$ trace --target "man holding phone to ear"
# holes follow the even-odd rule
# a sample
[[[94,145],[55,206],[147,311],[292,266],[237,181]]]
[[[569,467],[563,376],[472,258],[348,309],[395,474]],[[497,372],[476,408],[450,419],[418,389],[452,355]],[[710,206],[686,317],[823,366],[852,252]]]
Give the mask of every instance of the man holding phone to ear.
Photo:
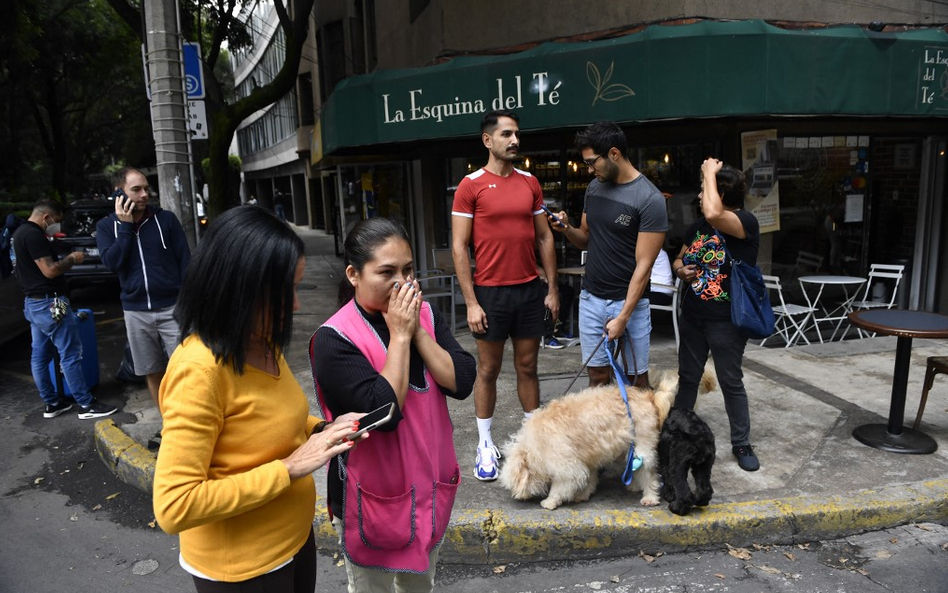
[[[146,177],[140,170],[125,166],[113,175],[115,212],[97,222],[96,240],[103,264],[118,275],[127,333],[136,374],[145,376],[151,396],[157,405],[158,389],[163,377],[168,358],[179,342],[180,330],[172,314],[190,258],[190,249],[180,222],[173,213],[149,204],[150,188]],[[160,441],[159,435],[148,444],[154,449]]]
[[[477,376],[474,388],[475,410],[479,436],[474,475],[481,482],[497,479],[499,452],[492,441],[491,426],[497,395],[496,383],[501,368],[505,342],[509,337],[513,345],[518,394],[524,414],[529,416],[540,404],[537,362],[540,341],[544,332],[544,308],[549,309],[554,320],[558,317],[559,305],[554,239],[542,208],[543,200],[540,184],[530,173],[515,168],[514,163],[519,161],[520,119],[511,111],[493,111],[483,115],[480,138],[488,151],[488,164],[462,179],[456,191],[452,208],[452,252],[459,284],[467,306],[467,323],[477,342],[478,357]],[[546,290],[537,273],[537,250],[548,282]],[[468,249],[472,241],[477,267],[473,275]]]

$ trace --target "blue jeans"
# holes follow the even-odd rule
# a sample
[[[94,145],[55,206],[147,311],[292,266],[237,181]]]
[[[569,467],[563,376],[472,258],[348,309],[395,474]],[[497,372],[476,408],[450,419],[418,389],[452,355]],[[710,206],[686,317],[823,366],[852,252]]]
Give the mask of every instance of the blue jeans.
[[[67,313],[59,324],[52,319],[50,308],[54,298],[31,298],[27,297],[24,302],[24,316],[31,325],[32,341],[31,369],[34,381],[45,404],[56,404],[60,399],[49,373],[49,364],[53,357],[53,347],[59,352],[64,378],[72,393],[75,400],[83,407],[88,407],[93,400],[86,383],[81,364],[82,356],[82,347],[77,321],[67,297],[59,297],[67,304]]]
[[[607,320],[617,317],[624,305],[624,300],[601,299],[590,294],[587,290],[583,289],[580,294],[579,311],[579,325],[581,342],[582,360],[587,360],[593,353],[593,349],[602,337]],[[623,345],[623,355],[628,365],[629,374],[641,375],[648,371],[649,359],[649,343],[651,328],[651,321],[648,298],[643,296],[636,305],[625,329]],[[592,367],[609,367],[604,343],[588,363]]]
[[[742,362],[747,338],[729,319],[712,319],[683,312],[680,319],[679,376],[679,387],[674,406],[694,409],[700,381],[709,352],[712,356],[717,379],[724,397],[725,408],[729,419],[731,444],[735,446],[750,444],[750,420],[747,394],[743,382]]]

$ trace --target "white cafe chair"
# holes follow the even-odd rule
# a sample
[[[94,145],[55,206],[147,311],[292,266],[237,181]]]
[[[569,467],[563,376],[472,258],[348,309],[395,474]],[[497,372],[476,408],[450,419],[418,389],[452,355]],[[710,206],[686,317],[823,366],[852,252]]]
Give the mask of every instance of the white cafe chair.
[[[679,309],[681,289],[681,279],[676,277],[674,284],[671,286],[663,283],[651,282],[652,288],[659,287],[672,290],[672,302],[668,305],[662,305],[650,302],[650,310],[666,311],[671,312],[677,352],[680,344],[679,329]]]
[[[808,273],[815,273],[819,271],[823,264],[823,257],[813,253],[804,251],[798,252],[793,274],[793,278],[797,278]]]
[[[815,307],[800,305],[786,302],[784,298],[780,280],[777,276],[767,275],[762,275],[766,288],[777,295],[777,304],[771,299],[772,307],[775,317],[775,333],[761,341],[761,347],[774,335],[779,335],[785,340],[785,348],[792,346],[801,338],[809,345],[810,343],[805,334],[806,325],[816,311]],[[801,320],[797,321],[797,316],[804,316]]]
[[[853,301],[850,305],[851,310],[880,308],[891,309],[895,304],[900,283],[904,273],[904,265],[888,264],[871,264],[870,269],[862,298]],[[870,300],[871,292],[876,280],[881,278],[894,280],[894,285],[888,301],[876,301]],[[859,338],[875,336],[873,333],[856,328]],[[848,327],[841,338],[844,339],[849,329]]]

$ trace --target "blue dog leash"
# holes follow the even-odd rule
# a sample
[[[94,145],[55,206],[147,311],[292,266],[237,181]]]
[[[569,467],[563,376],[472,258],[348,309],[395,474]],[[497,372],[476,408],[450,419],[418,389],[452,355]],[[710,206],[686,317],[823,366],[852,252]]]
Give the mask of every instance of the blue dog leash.
[[[626,407],[627,413],[634,432],[634,424],[628,399],[627,386],[631,387],[626,376],[619,367],[613,355],[608,343],[605,348],[607,355],[609,361],[617,380],[621,395]],[[622,476],[622,480],[625,486],[630,485],[633,479],[633,472],[639,469],[643,462],[642,457],[635,454],[634,442],[632,442],[628,451],[626,468]]]

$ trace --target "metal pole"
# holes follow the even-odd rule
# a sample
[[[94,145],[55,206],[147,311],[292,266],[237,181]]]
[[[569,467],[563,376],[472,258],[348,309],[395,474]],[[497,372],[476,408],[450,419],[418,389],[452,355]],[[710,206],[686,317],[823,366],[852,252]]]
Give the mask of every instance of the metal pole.
[[[146,46],[145,58],[148,66],[153,130],[157,160],[159,195],[161,207],[174,213],[181,223],[190,244],[194,246],[196,237],[193,210],[194,193],[192,187],[191,171],[192,163],[189,143],[190,133],[189,129],[183,71],[182,38],[179,32],[177,12],[177,0],[160,0],[141,3],[144,9]]]

